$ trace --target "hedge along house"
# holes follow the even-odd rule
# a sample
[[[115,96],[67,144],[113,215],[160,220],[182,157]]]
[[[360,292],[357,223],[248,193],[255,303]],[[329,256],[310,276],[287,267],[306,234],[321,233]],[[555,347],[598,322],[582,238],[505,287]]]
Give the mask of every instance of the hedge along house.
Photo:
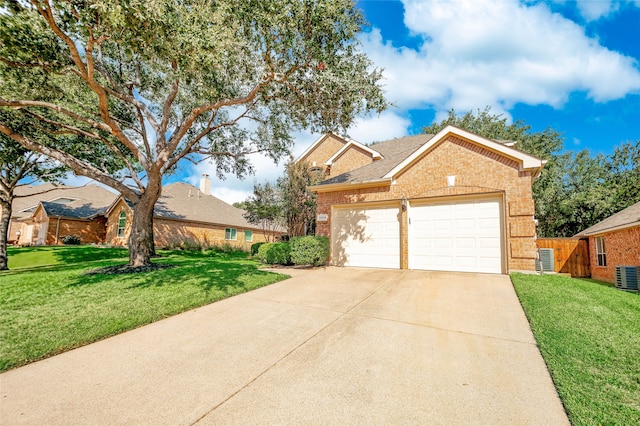
[[[331,261],[333,265],[496,273],[506,273],[516,270],[535,270],[536,246],[532,183],[543,167],[544,161],[513,148],[515,142],[491,140],[449,125],[436,135],[419,135],[386,141],[363,148],[362,144],[332,135],[324,135],[297,159],[309,162],[329,179],[309,188],[318,195],[316,234],[331,238]],[[357,158],[350,170],[345,165],[349,158]]]
[[[589,254],[591,266],[591,278],[599,280],[614,283],[616,266],[640,266],[640,201],[577,234],[575,237],[588,238]]]
[[[154,240],[157,247],[177,247],[193,245],[208,246],[222,246],[227,244],[239,249],[249,250],[252,243],[277,239],[283,232],[265,232],[256,225],[249,223],[243,216],[244,210],[236,208],[211,195],[209,178],[203,177],[198,188],[185,183],[175,183],[163,187],[162,194],[155,205],[154,214]],[[130,230],[132,215],[132,207],[120,196],[107,211],[105,243],[113,245],[126,245]]]
[[[14,199],[14,213],[11,220],[9,230],[9,241],[20,245],[54,245],[61,244],[64,237],[71,235],[76,235],[80,237],[82,243],[100,243],[104,242],[106,232],[105,227],[106,220],[105,213],[117,197],[115,193],[93,184],[80,187],[56,186],[48,184],[19,188],[19,198]]]

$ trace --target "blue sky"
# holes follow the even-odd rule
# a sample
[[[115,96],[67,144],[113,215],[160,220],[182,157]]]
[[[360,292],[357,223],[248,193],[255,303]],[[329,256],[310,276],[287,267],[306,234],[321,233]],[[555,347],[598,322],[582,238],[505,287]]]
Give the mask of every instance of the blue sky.
[[[359,0],[358,4],[371,24],[360,36],[364,50],[384,73],[387,96],[396,106],[379,116],[360,118],[348,135],[364,143],[419,133],[423,127],[443,118],[451,107],[459,113],[491,106],[493,112],[503,114],[509,121],[524,120],[535,132],[551,127],[563,133],[567,150],[589,149],[594,154],[612,152],[613,147],[625,141],[640,139],[640,1],[596,1],[440,0],[403,1],[381,0]],[[254,181],[274,180],[282,173],[283,165],[275,166],[268,160],[257,156],[253,159],[257,173],[242,181],[230,176],[226,181],[213,180],[212,194],[228,202],[242,201],[250,194]],[[293,154],[299,156],[319,135],[297,134]],[[207,163],[188,170],[186,179],[196,185],[201,173],[215,174]]]
[[[605,0],[567,1],[511,0],[359,0],[357,4],[371,25],[359,36],[363,49],[379,68],[383,68],[387,98],[396,105],[379,116],[361,117],[349,131],[349,136],[364,144],[419,133],[423,127],[443,118],[451,107],[461,114],[490,106],[493,113],[503,114],[509,121],[524,120],[535,132],[551,127],[563,133],[566,150],[588,149],[595,154],[612,152],[613,147],[625,141],[640,139],[640,0],[625,1]],[[213,175],[212,194],[230,203],[243,200],[251,193],[254,182],[275,181],[283,172],[284,164],[274,165],[270,159],[256,155],[251,159],[257,173],[242,180],[231,176],[222,181],[215,178],[215,169],[209,164],[181,164],[177,173],[167,177],[166,183],[182,180],[197,185],[202,173]],[[320,136],[306,133],[295,134],[294,156],[298,155]]]

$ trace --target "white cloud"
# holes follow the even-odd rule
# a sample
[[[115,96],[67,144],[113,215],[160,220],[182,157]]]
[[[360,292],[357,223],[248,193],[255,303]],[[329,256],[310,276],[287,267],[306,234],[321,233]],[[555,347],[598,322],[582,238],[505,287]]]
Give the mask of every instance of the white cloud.
[[[577,1],[576,5],[581,15],[588,21],[594,21],[607,16],[611,13],[618,8],[618,4],[610,0],[583,0],[581,1]]]
[[[508,110],[518,103],[533,105],[545,104],[558,108],[564,104],[572,92],[584,91],[597,102],[604,102],[640,91],[640,72],[634,59],[609,50],[585,35],[584,28],[552,11],[544,4],[525,5],[513,0],[482,2],[471,0],[424,2],[405,0],[405,25],[414,35],[421,36],[424,41],[419,49],[394,46],[390,43],[383,43],[380,32],[376,29],[362,36],[365,50],[378,66],[383,67],[389,99],[403,109],[434,107],[438,112],[454,108],[462,112],[490,105],[497,112]]]
[[[392,111],[385,111],[382,114],[364,118],[357,119],[353,127],[349,132],[349,136],[355,140],[362,143],[368,143],[387,140],[406,135],[411,123],[408,119],[401,116],[396,112]]]

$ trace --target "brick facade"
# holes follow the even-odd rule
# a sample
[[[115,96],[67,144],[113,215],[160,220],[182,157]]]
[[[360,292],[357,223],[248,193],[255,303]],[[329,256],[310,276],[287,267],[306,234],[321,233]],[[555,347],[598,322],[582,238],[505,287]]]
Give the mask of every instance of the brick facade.
[[[344,146],[348,142],[332,134],[324,135],[324,139],[309,152],[297,161],[307,161],[312,167],[315,162],[315,166],[323,168],[323,172],[326,176],[327,171],[327,167],[325,166],[325,162]]]
[[[253,232],[253,241],[245,241],[245,229],[236,228],[236,240],[225,240],[225,229],[232,226],[201,223],[190,221],[154,218],[154,236],[156,247],[173,247],[178,246],[182,243],[210,246],[220,246],[229,244],[240,249],[248,251],[253,243],[266,241],[266,237],[262,231],[254,229],[247,229]],[[120,200],[112,209],[106,221],[106,233],[105,240],[107,244],[125,246],[130,232],[130,228],[132,211],[124,201]],[[118,225],[120,214],[124,211],[127,219],[123,236],[118,238]],[[269,240],[273,241],[274,237],[271,233]]]
[[[356,146],[352,145],[344,151],[334,162],[330,167],[327,174],[327,177],[337,176],[351,170],[367,165],[373,161],[371,154]]]
[[[591,267],[591,278],[611,283],[615,283],[615,266],[640,266],[640,226],[633,227],[589,237],[589,247]],[[595,239],[598,237],[604,237],[606,260],[606,266],[598,266]]]
[[[331,236],[331,208],[335,205],[389,201],[399,205],[401,199],[426,201],[458,196],[497,196],[502,198],[502,213],[505,232],[503,238],[504,254],[507,272],[514,270],[534,270],[536,252],[534,215],[535,211],[532,196],[532,177],[529,171],[520,171],[518,162],[493,151],[454,136],[450,137],[435,145],[401,174],[396,179],[392,184],[375,187],[318,193],[318,214],[326,214],[329,219],[325,222],[317,222],[317,235]],[[406,213],[402,213],[401,222],[401,268],[408,268],[408,242]],[[446,176],[456,176],[455,186],[448,187]]]

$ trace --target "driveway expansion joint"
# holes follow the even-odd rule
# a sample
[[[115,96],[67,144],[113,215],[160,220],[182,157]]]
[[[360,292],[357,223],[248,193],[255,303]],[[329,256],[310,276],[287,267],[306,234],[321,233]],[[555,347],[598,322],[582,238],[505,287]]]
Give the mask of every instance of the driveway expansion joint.
[[[336,312],[341,314],[340,315],[303,341],[273,363],[226,398],[221,401],[190,424],[191,426],[195,425],[214,411],[223,405],[259,379],[299,349],[315,338],[325,330],[346,316],[353,310],[386,286],[405,272],[400,270],[399,273],[386,280],[369,294],[345,312]],[[298,307],[302,305],[294,305]]]

